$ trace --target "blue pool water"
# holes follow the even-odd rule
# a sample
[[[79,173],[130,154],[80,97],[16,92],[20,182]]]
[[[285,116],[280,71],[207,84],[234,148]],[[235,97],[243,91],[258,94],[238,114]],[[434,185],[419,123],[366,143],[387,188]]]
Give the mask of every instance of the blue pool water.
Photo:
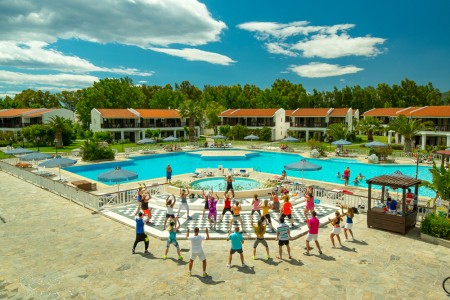
[[[204,179],[200,179],[195,181],[190,184],[193,189],[202,190],[225,191],[227,184],[224,178],[206,178]],[[235,191],[256,189],[260,188],[261,184],[260,182],[252,179],[242,178],[234,178],[233,187]]]
[[[259,171],[269,173],[280,175],[285,165],[298,161],[303,157],[298,154],[266,152],[260,151],[252,151],[253,155],[247,155],[245,158],[239,157],[235,159],[231,156],[224,157],[220,156],[203,158],[198,155],[194,155],[188,152],[171,153],[137,157],[132,158],[128,161],[105,163],[86,166],[75,166],[64,168],[66,170],[93,180],[97,180],[97,176],[112,169],[117,166],[121,166],[123,169],[137,172],[139,176],[136,182],[144,180],[165,177],[165,169],[168,163],[171,165],[174,175],[194,172],[196,168],[206,168],[217,169],[220,164],[224,169],[231,168],[237,169],[244,168],[253,168]],[[347,165],[351,171],[351,176],[350,185],[353,185],[352,180],[361,172],[367,179],[380,175],[391,174],[398,170],[404,174],[410,176],[415,177],[416,166],[412,165],[377,165],[361,163],[356,160],[332,158],[330,159],[318,159],[308,158],[307,160],[312,163],[321,165],[322,169],[318,171],[304,171],[304,178],[332,183],[343,184],[342,180],[336,177],[338,170],[342,174]],[[431,181],[431,174],[429,171],[429,167],[419,166],[419,179]],[[434,192],[421,187],[419,195],[434,196]],[[287,175],[295,177],[302,178],[302,171],[287,171]],[[368,187],[364,179],[359,185],[361,187]]]

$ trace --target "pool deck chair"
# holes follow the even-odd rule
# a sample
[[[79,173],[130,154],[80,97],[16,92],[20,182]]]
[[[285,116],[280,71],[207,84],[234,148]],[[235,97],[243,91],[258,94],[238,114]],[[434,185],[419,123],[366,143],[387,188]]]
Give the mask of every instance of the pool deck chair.
[[[248,170],[242,169],[240,171],[240,175],[243,177],[249,177],[249,172],[246,171]]]

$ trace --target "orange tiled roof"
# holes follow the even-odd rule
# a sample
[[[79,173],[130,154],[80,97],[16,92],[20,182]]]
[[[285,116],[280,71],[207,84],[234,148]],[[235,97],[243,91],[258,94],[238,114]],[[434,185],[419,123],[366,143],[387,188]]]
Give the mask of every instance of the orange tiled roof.
[[[17,117],[22,115],[28,112],[37,111],[41,110],[40,109],[32,108],[26,108],[22,109],[9,109],[1,110],[0,113],[0,117]]]
[[[293,112],[292,116],[299,117],[325,117],[327,116],[330,109],[331,108],[300,108]]]
[[[329,116],[338,117],[345,117],[347,114],[349,110],[349,108],[334,108],[330,114],[329,115]]]
[[[354,116],[358,110],[359,109],[352,109],[352,115]]]
[[[391,117],[395,117],[397,116],[397,112],[400,111],[405,110],[405,108],[376,108],[372,109],[363,113],[363,116],[376,116]]]
[[[42,109],[42,110],[34,112],[28,113],[24,116],[29,117],[35,117],[42,116],[44,113],[49,112],[53,110],[56,110],[54,109]]]
[[[446,117],[450,118],[450,106],[428,106],[420,108],[419,108],[410,112],[410,116],[417,117]]]
[[[275,115],[276,111],[280,110],[278,109],[228,109],[220,114],[219,117],[271,117]]]
[[[98,110],[103,118],[122,118],[133,119],[137,119],[139,118],[138,116],[127,109],[110,109],[100,108],[96,110]]]
[[[295,110],[285,110],[285,115],[288,116],[292,116],[292,115]]]
[[[143,118],[157,118],[161,119],[176,118],[180,118],[180,115],[178,110],[172,109],[135,109],[141,116]]]

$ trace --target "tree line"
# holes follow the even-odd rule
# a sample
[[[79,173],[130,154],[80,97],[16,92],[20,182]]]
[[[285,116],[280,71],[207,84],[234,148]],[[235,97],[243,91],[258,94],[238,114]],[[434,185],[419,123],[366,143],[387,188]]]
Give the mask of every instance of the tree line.
[[[175,108],[180,109],[184,112],[184,116],[196,116],[192,121],[205,122],[206,127],[214,127],[214,123],[219,121],[213,116],[228,108],[280,108],[289,109],[306,108],[351,107],[364,112],[372,108],[389,107],[399,107],[437,105],[447,105],[449,98],[448,93],[443,94],[430,83],[426,85],[417,85],[413,80],[405,79],[399,84],[389,85],[385,83],[379,83],[376,87],[346,86],[341,89],[335,88],[331,91],[319,91],[315,89],[309,94],[301,84],[296,84],[284,79],[277,79],[270,88],[262,89],[252,84],[226,86],[222,85],[215,86],[207,85],[200,89],[186,81],[179,84],[161,86],[155,85],[135,85],[129,77],[115,79],[107,78],[99,80],[89,87],[75,91],[64,91],[54,94],[40,90],[36,91],[29,89],[23,91],[12,98],[8,96],[0,100],[0,109],[7,108],[44,108],[63,107],[77,112],[83,127],[88,128],[90,121],[90,111],[94,108]]]

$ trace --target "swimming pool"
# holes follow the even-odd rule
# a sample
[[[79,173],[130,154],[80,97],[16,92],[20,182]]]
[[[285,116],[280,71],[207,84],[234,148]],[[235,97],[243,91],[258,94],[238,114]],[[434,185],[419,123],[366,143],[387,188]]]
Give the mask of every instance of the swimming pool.
[[[206,190],[221,191],[225,191],[227,184],[224,178],[210,178],[200,179],[195,181],[191,183],[191,188],[198,190]],[[233,183],[233,188],[235,191],[248,190],[257,189],[261,187],[261,183],[256,180],[246,178],[242,178],[236,177]]]
[[[285,165],[299,160],[304,157],[298,154],[257,151],[251,151],[254,155],[247,155],[244,160],[242,157],[235,159],[231,156],[223,157],[217,155],[216,160],[205,159],[198,155],[193,155],[188,152],[168,153],[138,157],[134,157],[127,161],[104,163],[85,166],[75,166],[64,168],[66,170],[93,180],[97,180],[97,176],[102,173],[110,170],[117,166],[121,166],[124,169],[136,172],[140,175],[136,181],[165,177],[165,169],[168,163],[171,165],[174,175],[194,172],[196,168],[206,168],[217,169],[220,164],[224,169],[231,168],[235,169],[248,168],[253,168],[258,171],[280,175]],[[351,176],[350,185],[353,185],[352,180],[361,172],[367,179],[380,175],[391,174],[398,170],[404,174],[410,176],[415,177],[415,172],[416,166],[412,165],[378,165],[362,163],[356,160],[332,158],[330,159],[321,159],[307,158],[308,161],[322,166],[322,170],[314,171],[304,172],[304,178],[314,180],[339,184],[343,185],[343,181],[335,176],[337,172],[343,173],[344,169],[348,166],[351,171]],[[424,166],[419,166],[419,178],[423,180],[431,181],[431,174],[428,167]],[[287,176],[302,178],[302,171],[287,171]],[[419,195],[434,196],[432,191],[421,187]],[[363,187],[368,187],[364,179],[358,186]]]

